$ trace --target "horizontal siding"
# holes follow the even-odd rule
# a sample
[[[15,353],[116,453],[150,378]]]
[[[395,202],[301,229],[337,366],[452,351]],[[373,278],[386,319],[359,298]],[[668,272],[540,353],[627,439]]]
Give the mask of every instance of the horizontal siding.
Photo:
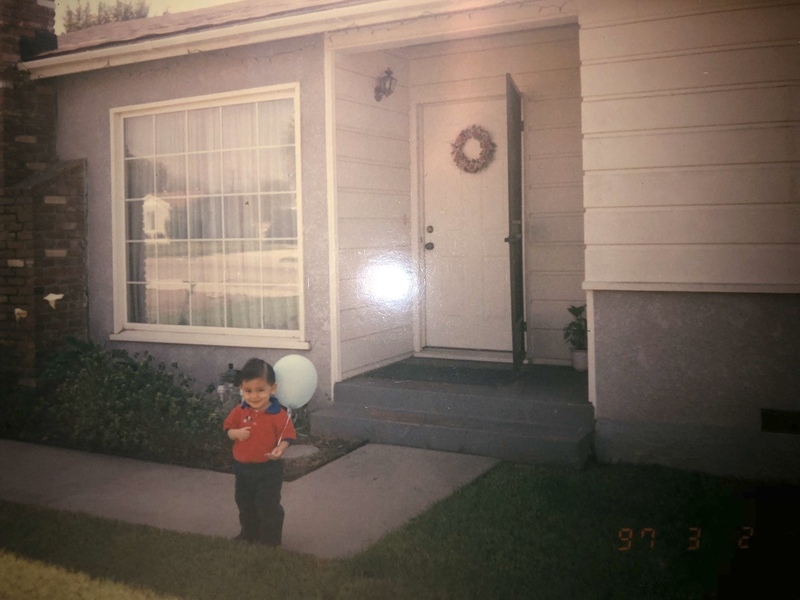
[[[385,264],[391,257],[395,256],[391,249],[383,248],[371,248],[367,249],[355,248],[342,248],[339,253],[340,271],[340,280],[356,279],[368,272],[370,268],[381,264]]]
[[[530,349],[534,358],[534,363],[555,364],[570,364],[570,348],[563,338],[562,329],[546,329],[532,328],[531,342],[532,346]],[[563,321],[568,321],[569,314],[564,311],[567,318],[562,318]]]
[[[565,98],[544,99],[536,101],[535,109],[525,115],[525,126],[529,131],[542,129],[546,130],[581,127],[581,99],[577,97]]]
[[[771,163],[782,162],[793,156],[795,148],[800,147],[800,123],[792,125],[772,126],[754,126],[749,128],[683,131],[660,131],[636,134],[585,138],[584,143],[584,163],[587,170],[597,170],[678,167],[694,165],[709,165]]]
[[[526,184],[531,185],[545,185],[562,184],[566,186],[582,182],[582,160],[580,156],[569,155],[558,157],[545,157],[530,161],[528,166]]]
[[[338,196],[338,214],[341,219],[371,219],[378,218],[401,219],[408,221],[409,206],[408,195],[401,192],[391,193],[374,191],[342,190]]]
[[[350,278],[352,279],[342,279],[339,283],[339,304],[340,314],[351,309],[368,305],[371,301],[371,295],[365,283],[360,279]]]
[[[549,326],[552,323],[560,323],[567,324],[572,318],[563,302],[556,300],[540,300],[531,306],[529,327],[541,329],[550,329],[557,330],[562,335],[562,327],[555,329]],[[563,339],[559,338],[562,344]]]
[[[632,0],[611,0],[581,16],[582,103],[586,263],[587,286],[593,288],[671,284],[673,289],[703,285],[726,289],[732,285],[775,286],[776,290],[800,283],[800,269],[796,269],[800,243],[800,47],[799,43],[800,3],[773,5],[763,2],[728,3],[712,0],[701,7],[687,0],[640,2]]]
[[[615,35],[612,45],[608,43],[608,25],[593,26],[588,18],[583,18],[581,44],[586,45],[593,61],[613,59],[627,60],[633,57],[658,53],[683,53],[692,48],[716,48],[746,44],[759,44],[766,40],[797,40],[799,19],[797,3],[781,6],[735,6],[735,1],[717,2],[716,8],[705,1],[701,7],[697,2],[677,2],[673,0],[669,5],[663,2],[650,2],[653,8],[661,13],[645,16],[630,12],[614,17],[611,12],[614,8],[609,1],[604,8],[605,17],[618,20],[613,24]],[[695,12],[697,8],[704,8],[708,12]],[[684,11],[690,14],[679,14]],[[633,22],[625,23],[632,18]]]
[[[396,193],[403,193],[408,194],[410,190],[410,165],[395,165],[391,166],[371,163],[367,161],[359,161],[343,159],[338,159],[339,168],[337,182],[340,189],[360,190],[365,191]]]
[[[525,139],[524,151],[527,157],[533,159],[559,157],[580,157],[582,152],[582,133],[580,124],[563,126],[556,128],[542,128],[529,132]]]
[[[800,168],[795,164],[741,164],[694,168],[675,168],[667,170],[639,170],[623,172],[590,172],[585,176],[586,208],[624,206],[678,206],[732,204],[759,204],[774,203],[777,199],[800,203]]]
[[[377,284],[374,275],[387,267],[398,268],[401,274],[409,274],[410,248],[410,127],[407,63],[383,52],[338,55],[334,74],[336,89],[336,133],[337,239],[338,245],[340,362],[343,376],[361,371],[374,362],[412,352],[412,314],[406,297],[402,305],[384,297],[385,290],[370,289]],[[377,79],[388,66],[392,68],[399,82],[395,94],[378,102],[374,98],[374,89]]]
[[[541,213],[581,212],[583,208],[583,184],[578,181],[570,185],[528,185],[525,189],[525,197],[528,214],[534,216]]]
[[[342,341],[356,340],[368,337],[377,332],[405,328],[411,321],[412,315],[409,309],[402,310],[393,307],[393,310],[365,310],[365,306],[341,311],[340,323]]]
[[[363,131],[349,131],[340,129],[337,135],[336,151],[338,157],[351,160],[372,162],[376,164],[397,165],[403,165],[408,159],[410,148],[408,139],[399,139],[388,137],[375,131],[371,135],[365,136]]]
[[[584,233],[583,235],[584,225],[582,214],[568,213],[566,214],[555,214],[539,215],[535,218],[529,219],[526,225],[526,240],[528,245],[539,245],[550,242],[570,242],[583,243]]]
[[[377,366],[397,358],[402,358],[410,355],[413,349],[412,329],[410,325],[406,327],[378,332],[368,336],[342,342],[342,370],[344,379],[366,370],[373,366]]]
[[[723,86],[736,86],[796,81],[800,62],[800,46],[793,42],[776,46],[729,49],[724,51],[716,50],[686,55],[595,64],[586,64],[582,70],[582,92],[586,98],[670,91],[686,91]]]
[[[499,67],[507,72],[526,72],[531,64],[546,65],[549,70],[555,69],[574,68],[578,61],[578,48],[572,39],[566,39],[549,43],[501,46],[476,52],[441,54],[436,56],[416,58],[412,66],[415,86],[423,86],[430,83],[440,83],[474,78],[476,73],[497,71]]]
[[[371,94],[360,102],[355,102],[341,99],[337,105],[337,129],[342,130],[359,132],[371,138],[377,135],[386,138],[397,140],[401,142],[408,142],[409,120],[409,115],[403,112],[383,108],[385,104],[376,102]],[[370,141],[365,138],[364,142]],[[372,105],[367,103],[372,101]]]
[[[559,301],[566,307],[571,304],[585,304],[584,294],[581,290],[584,276],[582,272],[535,272],[531,278],[530,285],[531,292],[530,301],[546,300]],[[552,326],[564,325],[567,320],[562,319],[559,323],[551,323]]]
[[[340,249],[359,248],[396,248],[400,246],[410,247],[410,231],[407,223],[400,219],[378,218],[370,219],[342,219],[339,225]]]
[[[584,270],[584,244],[566,244],[556,245],[552,244],[528,245],[526,257],[532,270],[540,272],[570,272],[582,274]]]
[[[580,97],[580,76],[579,69],[576,65],[571,67],[515,73],[514,78],[521,90],[525,90],[525,95],[528,102],[556,98]],[[470,98],[503,95],[505,91],[505,71],[500,74],[487,74],[479,78],[428,84],[414,89],[415,101],[421,104],[450,101],[454,98]]]
[[[594,210],[586,215],[586,245],[624,244],[629,245],[694,244],[800,244],[800,203],[769,205],[739,205],[651,208]]]
[[[574,40],[574,27],[549,27],[536,30],[534,39],[530,30],[524,30],[493,36],[473,37],[416,46],[405,49],[403,55],[412,61],[411,66],[414,71],[418,68],[422,59],[443,58],[446,62],[452,56],[465,55],[494,50],[505,50],[509,48],[524,48]],[[431,82],[414,79],[415,85],[427,85]]]
[[[589,134],[686,128],[778,123],[796,121],[800,118],[800,85],[781,84],[765,87],[730,89],[700,92],[690,95],[680,94],[585,102],[583,106],[583,118],[588,124],[583,133]]]

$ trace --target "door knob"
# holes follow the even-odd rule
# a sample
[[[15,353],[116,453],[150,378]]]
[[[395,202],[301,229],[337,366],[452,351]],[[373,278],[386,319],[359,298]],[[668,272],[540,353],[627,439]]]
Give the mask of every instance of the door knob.
[[[430,250],[434,249],[434,243],[432,242],[427,242],[424,246],[424,247],[426,250]]]

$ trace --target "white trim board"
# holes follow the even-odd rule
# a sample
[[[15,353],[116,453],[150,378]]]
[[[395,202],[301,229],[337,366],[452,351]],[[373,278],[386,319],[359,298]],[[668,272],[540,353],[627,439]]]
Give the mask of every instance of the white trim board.
[[[339,253],[338,230],[338,202],[336,168],[336,135],[335,102],[336,98],[335,81],[335,53],[326,49],[324,55],[324,77],[325,99],[326,163],[329,255],[328,259],[329,269],[329,308],[331,363],[331,382],[330,397],[333,398],[333,385],[342,379],[341,354],[341,338],[339,312],[339,270],[338,259]]]

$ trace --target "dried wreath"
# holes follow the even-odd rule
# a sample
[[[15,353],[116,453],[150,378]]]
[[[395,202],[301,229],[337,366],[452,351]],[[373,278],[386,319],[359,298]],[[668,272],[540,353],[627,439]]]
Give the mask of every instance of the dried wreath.
[[[455,163],[459,168],[468,173],[475,173],[483,169],[492,161],[496,145],[492,140],[489,132],[482,127],[478,125],[473,124],[460,132],[452,146],[451,154]],[[478,158],[470,158],[464,153],[463,149],[468,140],[474,139],[480,143],[481,152]]]

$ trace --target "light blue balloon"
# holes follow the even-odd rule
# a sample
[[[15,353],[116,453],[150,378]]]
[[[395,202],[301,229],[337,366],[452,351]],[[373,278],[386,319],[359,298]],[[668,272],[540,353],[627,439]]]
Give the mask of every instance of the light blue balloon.
[[[305,405],[312,397],[317,387],[318,378],[316,369],[310,360],[302,356],[294,354],[285,356],[277,361],[273,367],[276,375],[277,391],[276,395],[282,405],[287,408],[298,409]]]

